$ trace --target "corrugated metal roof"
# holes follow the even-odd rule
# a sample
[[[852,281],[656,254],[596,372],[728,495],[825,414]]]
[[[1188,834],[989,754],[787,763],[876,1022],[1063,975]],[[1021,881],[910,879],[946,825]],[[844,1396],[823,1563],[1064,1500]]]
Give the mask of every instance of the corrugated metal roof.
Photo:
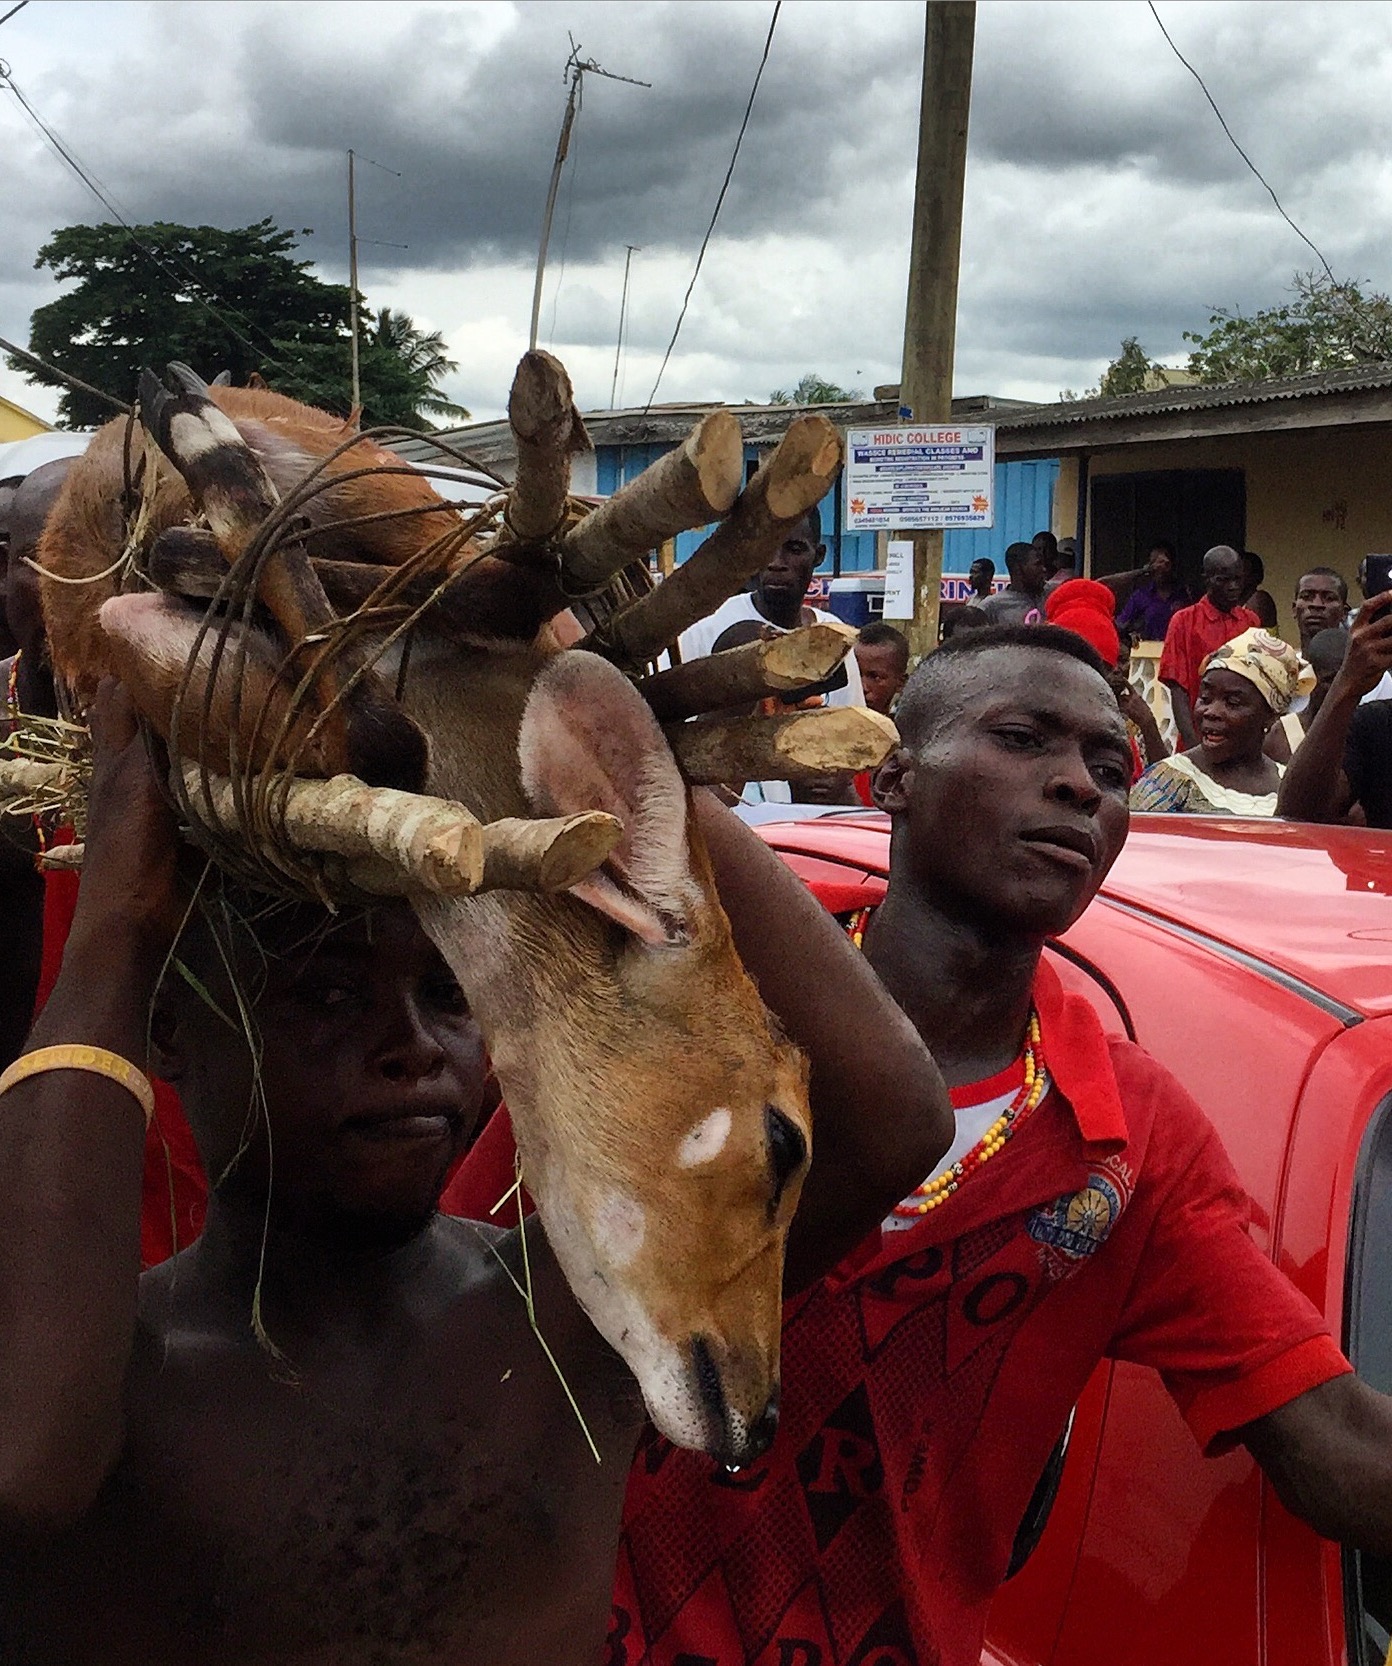
[[[718,402],[687,402],[582,413],[595,445],[675,444],[684,438],[699,419],[717,407]],[[728,406],[738,419],[746,444],[772,443],[781,437],[793,417],[811,411],[822,415],[839,428],[865,426],[897,421],[897,407],[891,400],[805,406],[738,404]],[[442,431],[439,439],[490,464],[513,459],[515,450],[508,422],[501,420]],[[960,420],[970,418],[1000,422],[1004,413],[1053,410],[991,395],[976,395],[953,399],[952,416]],[[417,463],[447,461],[428,438],[398,441],[391,447],[407,460]]]
[[[1092,398],[999,413],[992,419],[1000,429],[1033,429],[1127,418],[1140,418],[1380,390],[1392,389],[1392,364],[1380,363],[1267,380],[1178,386],[1128,395]]]

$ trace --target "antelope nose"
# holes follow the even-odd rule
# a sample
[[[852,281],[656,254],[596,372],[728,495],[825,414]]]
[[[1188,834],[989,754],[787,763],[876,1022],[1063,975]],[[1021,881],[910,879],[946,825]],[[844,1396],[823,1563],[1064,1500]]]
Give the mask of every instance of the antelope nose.
[[[776,1385],[761,1411],[750,1420],[731,1408],[716,1358],[706,1337],[697,1336],[691,1341],[691,1352],[701,1404],[707,1416],[711,1439],[707,1450],[730,1470],[736,1470],[754,1462],[767,1450],[776,1433],[779,1416],[779,1394]]]

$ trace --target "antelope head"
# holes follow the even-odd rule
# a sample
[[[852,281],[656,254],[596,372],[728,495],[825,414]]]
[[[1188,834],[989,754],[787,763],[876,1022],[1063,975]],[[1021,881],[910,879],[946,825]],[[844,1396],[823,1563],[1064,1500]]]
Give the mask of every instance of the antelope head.
[[[463,986],[485,1035],[514,1121],[524,1173],[550,1243],[579,1303],[636,1375],[654,1423],[673,1440],[737,1465],[758,1456],[776,1427],[784,1245],[812,1149],[805,1060],[780,1032],[738,959],[682,773],[654,713],[692,696],[667,680],[659,702],[598,653],[557,649],[546,622],[563,607],[553,561],[530,560],[527,544],[474,559],[420,622],[399,707],[365,664],[337,664],[339,700],[295,658],[331,614],[327,597],[345,578],[323,554],[314,562],[302,546],[282,545],[260,589],[265,612],[229,629],[240,646],[240,685],[204,666],[205,736],[242,736],[232,750],[248,758],[271,730],[294,738],[296,714],[245,735],[248,714],[288,702],[287,682],[315,683],[304,711],[337,714],[339,728],[322,724],[314,766],[326,775],[361,757],[387,777],[400,770],[383,748],[393,736],[412,770],[426,757],[426,788],[481,822],[483,859],[472,881],[413,893],[413,906]],[[733,419],[656,466],[658,508],[632,489],[582,524],[559,564],[590,586],[672,532],[733,513],[676,578],[610,622],[631,642],[670,637],[748,574],[829,483],[840,454],[829,427],[800,428],[793,463],[767,464],[741,496],[742,450]],[[235,563],[278,498],[253,426],[236,417],[234,390],[185,388],[176,401],[144,388],[145,419],[213,533],[212,558]],[[147,592],[109,598],[100,609],[107,656],[156,730],[169,735],[175,683],[197,658],[201,614],[176,598]],[[556,362],[529,354],[512,396],[520,459],[507,525],[558,528],[567,478],[555,461],[578,444],[568,382]],[[117,449],[107,444],[72,469],[69,514],[58,514],[41,553],[45,565],[73,576],[105,570],[112,552],[90,536],[93,502],[121,493]],[[519,855],[538,826],[571,827],[578,816],[612,829],[577,871],[529,870]],[[348,521],[381,512],[385,484],[360,476]],[[315,456],[310,422],[281,436]]]

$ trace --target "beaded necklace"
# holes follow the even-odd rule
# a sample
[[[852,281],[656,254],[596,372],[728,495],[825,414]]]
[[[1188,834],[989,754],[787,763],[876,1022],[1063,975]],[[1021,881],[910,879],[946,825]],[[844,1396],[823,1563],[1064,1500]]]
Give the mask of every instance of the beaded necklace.
[[[895,1205],[892,1213],[899,1218],[920,1218],[939,1206],[958,1190],[968,1177],[1000,1151],[1043,1098],[1049,1082],[1042,1055],[1040,1026],[1037,1010],[1030,1009],[1023,1056],[1023,1082],[1010,1103],[969,1151],[942,1173],[921,1184],[910,1197]],[[874,907],[867,906],[852,913],[846,930],[856,948],[863,948],[864,933]]]
[[[1000,1151],[1043,1098],[1048,1082],[1040,1047],[1040,1027],[1037,1013],[1032,1008],[1027,1029],[1023,1060],[1024,1076],[1022,1084],[1009,1105],[985,1132],[977,1143],[948,1169],[920,1185],[911,1196],[894,1206],[893,1214],[901,1218],[921,1217],[938,1207],[957,1191],[967,1178]]]

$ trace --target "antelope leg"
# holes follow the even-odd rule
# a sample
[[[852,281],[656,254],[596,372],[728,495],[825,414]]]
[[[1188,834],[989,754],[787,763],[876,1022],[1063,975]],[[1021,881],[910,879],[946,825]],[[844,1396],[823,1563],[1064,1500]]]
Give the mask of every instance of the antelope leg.
[[[160,448],[179,471],[208,520],[221,553],[230,566],[238,560],[262,522],[280,501],[275,487],[231,420],[199,388],[198,379],[179,365],[170,367],[182,390],[172,395],[148,369],[140,380],[141,420]],[[337,769],[350,768],[375,778],[415,784],[424,777],[428,747],[424,735],[370,675],[362,678],[341,707],[336,707],[346,677],[362,663],[358,656],[329,656],[313,680],[309,694],[317,711],[330,713],[324,727],[324,746]],[[290,542],[276,550],[261,569],[257,595],[283,633],[298,668],[306,667],[307,641],[336,618],[304,549]]]
[[[324,781],[296,778],[282,789],[273,789],[274,811],[292,845],[302,851],[337,855],[353,862],[386,863],[400,876],[404,888],[452,897],[475,892],[483,875],[483,839],[480,824],[462,804],[423,795],[370,787],[355,777],[340,775]],[[209,776],[207,787],[197,766],[183,765],[183,784],[196,810],[228,834],[244,834],[231,781]]]
[[[898,742],[898,733],[891,720],[866,708],[835,707],[796,712],[773,718],[716,719],[667,726],[665,732],[685,776],[694,785],[710,785],[768,779],[797,781],[831,773],[877,768]]]
[[[565,515],[570,479],[570,454],[590,449],[590,440],[574,403],[570,380],[562,364],[549,353],[534,349],[525,354],[519,364],[509,398],[509,421],[517,443],[517,472],[508,496],[505,524],[512,539],[523,545],[557,537]]]
[[[194,383],[196,379],[181,367],[171,367],[183,386],[179,394],[170,393],[148,369],[140,380],[140,419],[163,452],[177,468],[209,522],[214,537],[228,565],[234,564],[265,518],[279,504],[279,493],[233,423]],[[275,552],[262,571],[258,594],[293,646],[333,621],[332,609],[303,551],[290,544]]]
[[[797,418],[738,498],[731,513],[691,557],[654,590],[616,615],[594,647],[622,665],[637,666],[652,660],[686,628],[709,614],[766,562],[786,534],[829,489],[841,464],[842,446],[836,428],[821,414],[808,414]]]
[[[641,680],[636,684],[659,720],[666,722],[741,706],[773,694],[787,692],[823,682],[845,658],[857,637],[852,627],[823,621],[776,637],[672,667]]]
[[[600,504],[569,530],[563,541],[561,560],[568,587],[578,595],[594,591],[630,562],[641,558],[677,533],[721,519],[735,503],[743,477],[743,444],[738,422],[730,410],[722,407],[704,416],[681,446],[661,457],[634,480]]]

